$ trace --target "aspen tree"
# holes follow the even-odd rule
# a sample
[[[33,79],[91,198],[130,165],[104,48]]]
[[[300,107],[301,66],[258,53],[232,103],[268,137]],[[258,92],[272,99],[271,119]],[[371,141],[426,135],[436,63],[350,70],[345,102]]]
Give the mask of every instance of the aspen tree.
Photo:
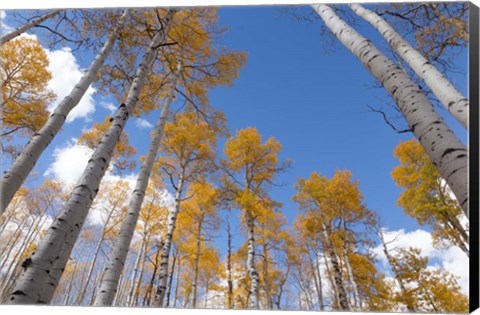
[[[61,12],[63,10],[54,10],[52,11],[47,13],[37,18],[33,19],[33,20],[6,34],[1,37],[0,38],[0,46],[1,46],[13,39],[17,37],[26,32],[32,28],[47,20]]]
[[[30,263],[17,283],[10,297],[10,304],[24,304],[49,303],[60,278],[63,268],[64,268],[96,194],[101,180],[106,171],[114,149],[129,116],[136,104],[138,96],[150,67],[153,63],[157,46],[165,40],[165,35],[162,28],[155,36],[143,57],[125,103],[121,104],[108,131],[95,151],[72,193],[45,236],[40,242],[38,247],[30,259]],[[168,26],[174,11],[169,10],[163,23]]]
[[[236,137],[231,138],[225,143],[224,153],[228,159],[222,161],[223,170],[225,171],[224,181],[225,191],[228,194],[233,206],[240,208],[243,214],[243,219],[247,229],[248,250],[247,259],[247,267],[251,283],[250,292],[250,303],[249,308],[255,309],[259,309],[259,275],[255,265],[255,222],[257,218],[265,215],[276,203],[266,196],[266,191],[272,183],[276,174],[288,167],[288,163],[278,161],[278,155],[281,149],[280,143],[273,138],[270,138],[262,144],[262,137],[255,128],[247,128],[237,132]]]
[[[213,126],[208,124],[194,112],[186,112],[181,114],[177,114],[174,121],[165,125],[164,135],[161,146],[161,151],[165,155],[157,160],[155,168],[162,170],[165,177],[169,178],[175,191],[175,199],[173,209],[170,210],[168,221],[168,227],[164,237],[163,236],[164,244],[162,250],[162,256],[161,265],[159,273],[159,282],[153,305],[157,307],[163,306],[167,285],[169,258],[178,215],[180,211],[184,193],[190,183],[197,181],[215,170],[214,160],[218,129],[213,128]]]
[[[112,50],[115,42],[129,14],[128,8],[123,13],[118,22],[111,31],[104,45],[91,64],[89,68],[72,90],[55,108],[42,128],[37,132],[33,136],[9,169],[3,176],[0,182],[0,213],[2,213],[8,205],[16,192],[18,190],[32,170],[40,156],[49,144],[58,133],[66,120],[67,116],[74,107],[77,106],[87,89],[92,83],[109,54]]]
[[[436,96],[447,110],[468,130],[469,108],[469,100],[448,81],[437,68],[433,65],[415,49],[386,21],[374,12],[365,8],[358,4],[351,4],[350,7],[355,13],[371,24],[400,55],[408,64],[412,68],[416,75],[422,79]]]
[[[461,248],[468,257],[469,253],[469,240],[468,229],[462,225],[461,221],[463,214],[456,200],[450,194],[450,190],[448,186],[440,176],[437,169],[430,160],[422,146],[416,140],[412,139],[406,142],[402,142],[394,149],[394,154],[399,160],[401,164],[395,168],[391,174],[397,185],[404,188],[397,202],[400,207],[404,208],[406,214],[416,219],[418,224],[430,226],[434,232],[432,236],[434,240],[434,245],[437,246],[455,245]]]
[[[369,40],[362,36],[337,16],[329,6],[320,4],[311,5],[317,14],[321,17],[325,24],[342,43],[348,49],[356,56],[367,69],[384,87],[388,93],[392,96],[414,135],[415,135],[438,170],[452,190],[465,214],[469,217],[468,186],[468,153],[467,149],[447,126],[444,121],[436,112],[432,105],[424,94],[405,72],[378,50]]]

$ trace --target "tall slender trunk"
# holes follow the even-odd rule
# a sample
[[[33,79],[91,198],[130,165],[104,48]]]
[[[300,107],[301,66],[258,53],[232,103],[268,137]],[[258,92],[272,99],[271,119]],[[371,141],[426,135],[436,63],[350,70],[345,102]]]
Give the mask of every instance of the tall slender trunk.
[[[311,271],[313,276],[315,287],[317,293],[317,297],[320,311],[323,311],[324,306],[323,305],[323,296],[322,285],[320,276],[317,271],[318,271],[318,267],[317,269],[318,264],[317,259],[318,261],[318,255],[315,255],[316,259],[315,263],[313,262],[311,257],[309,253],[308,255],[310,264]]]
[[[207,308],[208,302],[208,293],[210,284],[208,279],[207,278],[205,286],[204,299],[204,308]]]
[[[322,231],[324,243],[324,249],[327,253],[329,257],[332,268],[335,286],[337,288],[338,300],[340,308],[345,311],[349,311],[348,299],[345,288],[343,282],[343,278],[337,254],[336,254],[333,242],[331,241],[331,237],[329,228],[326,224],[322,224]]]
[[[469,257],[468,239],[468,235],[466,235],[466,232],[456,219],[452,219],[448,216],[445,216],[445,221],[443,224],[445,230],[449,231],[449,232],[453,238],[454,243],[453,244],[457,246]],[[459,232],[459,228],[461,229]]]
[[[353,270],[350,262],[349,253],[350,253],[348,249],[344,247],[345,251],[345,263],[347,270],[350,282],[352,286],[353,291],[353,295],[355,308],[358,312],[362,310],[362,303],[358,288],[356,281],[354,277]]]
[[[324,250],[322,254],[326,268],[328,279],[333,289],[334,293],[334,300],[331,304],[330,309],[332,309],[332,305],[338,307],[339,307],[338,300],[338,290],[335,283],[329,260],[328,261],[327,255],[324,248]]]
[[[18,275],[14,271],[18,269],[17,266],[21,263],[20,259],[26,255],[25,250],[29,247],[40,232],[40,228],[42,224],[46,221],[46,216],[44,215],[49,206],[48,204],[44,209],[34,220],[30,226],[24,239],[21,245],[17,250],[11,261],[4,274],[5,278],[1,281],[0,286],[3,292],[8,285],[14,275],[16,278]],[[4,269],[3,266],[0,270]]]
[[[178,265],[176,279],[175,289],[174,296],[174,302],[173,307],[175,308],[177,303],[178,293],[179,283],[180,277],[181,261],[181,257],[179,257],[178,260]]]
[[[266,302],[267,309],[273,309],[273,302],[271,296],[270,282],[269,275],[269,267],[268,260],[269,260],[267,244],[264,238],[263,239],[262,245],[263,253],[263,264],[264,284],[264,288],[265,292]],[[262,233],[264,229],[264,226],[262,223]]]
[[[127,8],[123,13],[117,24],[110,33],[104,45],[91,64],[89,68],[80,80],[71,91],[56,107],[43,127],[34,135],[23,149],[21,153],[15,160],[8,171],[4,174],[0,183],[0,214],[4,212],[15,194],[28,176],[38,160],[40,156],[49,144],[58,133],[63,125],[69,113],[79,102],[97,75],[100,69],[109,55],[113,48],[114,44],[122,29],[129,13]]]
[[[6,263],[10,260],[10,256],[12,252],[13,252],[18,241],[20,240],[23,233],[23,230],[27,227],[29,216],[25,216],[22,220],[18,226],[18,228],[14,231],[12,236],[8,239],[7,244],[1,244],[0,249],[2,253],[2,257],[3,259],[0,265],[0,271],[4,268]]]
[[[100,291],[95,302],[95,306],[106,306],[111,304],[115,293],[119,278],[123,270],[123,266],[127,255],[138,219],[140,211],[145,195],[153,165],[162,139],[164,126],[168,117],[170,110],[170,105],[174,97],[175,90],[181,69],[180,62],[172,81],[168,96],[164,104],[157,124],[153,132],[151,144],[146,158],[140,170],[132,196],[130,200],[127,215],[121,226],[118,237],[112,250],[109,256],[109,262],[105,270],[106,274],[102,283]]]
[[[89,303],[85,305],[91,306],[93,305],[94,299],[99,286],[102,280],[104,275],[103,266],[100,268],[99,269],[101,270],[96,276],[94,280],[93,288],[90,295],[88,302]]]
[[[319,15],[327,26],[343,44],[347,48],[354,54],[375,78],[379,80],[395,101],[406,120],[410,128],[421,144],[432,161],[455,195],[466,216],[469,217],[468,179],[468,155],[467,148],[462,144],[437,113],[428,99],[419,88],[408,76],[405,72],[383,54],[369,41],[340,19],[330,7],[320,4],[314,4],[313,8]]]
[[[68,200],[64,205],[44,237],[40,242],[35,252],[30,258],[30,262],[11,295],[10,304],[24,304],[49,303],[77,238],[85,220],[91,205],[98,191],[100,182],[106,171],[114,149],[119,139],[121,133],[138,100],[138,96],[144,83],[149,70],[153,63],[157,46],[164,41],[165,35],[160,30],[153,39],[138,68],[127,98],[126,103],[120,106],[111,125],[98,146]],[[174,13],[170,11],[169,21]]]
[[[399,54],[408,64],[418,77],[422,79],[448,111],[468,130],[469,108],[469,100],[448,81],[437,68],[433,65],[407,42],[400,34],[396,32],[390,24],[374,12],[367,9],[358,4],[350,4],[350,8],[359,16],[371,24]]]
[[[391,257],[384,238],[383,233],[379,228],[377,234],[382,244],[383,251],[391,268],[394,275],[394,277],[398,285],[399,285],[402,296],[406,296],[406,289],[402,279],[399,276],[392,257]],[[413,313],[417,311],[417,307],[413,304],[409,302],[405,303],[409,312]]]
[[[139,276],[137,281],[135,284],[134,296],[133,297],[132,306],[138,306],[138,301],[140,293],[140,288],[142,284],[142,281],[145,269],[146,250],[148,247],[149,240],[147,238],[147,242],[142,256]]]
[[[289,264],[284,278],[281,282],[279,286],[279,291],[276,298],[275,303],[276,306],[279,311],[281,308],[280,303],[281,305],[281,299],[283,294],[284,286],[288,278],[290,271],[291,266]],[[323,301],[322,303],[322,308],[323,306]]]
[[[184,182],[184,173],[180,177],[179,182],[177,188],[175,199],[175,206],[174,211],[169,213],[169,223],[166,235],[164,244],[162,250],[162,259],[160,267],[159,278],[159,282],[156,293],[154,301],[153,306],[158,307],[162,307],[165,295],[168,273],[168,266],[171,247],[172,242],[173,238],[173,234],[175,230],[176,222],[177,217],[180,210],[181,199]]]
[[[173,257],[171,270],[169,276],[167,293],[166,294],[165,307],[168,307],[170,303],[170,297],[173,283],[173,279],[175,270],[175,267],[178,255],[178,251]]]
[[[194,262],[194,280],[192,285],[193,289],[193,294],[192,307],[196,308],[197,299],[198,285],[198,273],[200,256],[201,242],[201,235],[203,219],[203,215],[198,223],[197,229],[197,233],[196,248]]]
[[[251,214],[247,212],[247,218],[248,240],[248,244],[247,267],[248,273],[250,277],[251,282],[250,287],[250,299],[249,308],[254,309],[259,309],[258,293],[259,291],[259,276],[257,271],[255,267],[255,243],[254,226],[255,224],[254,219]]]
[[[71,294],[74,282],[75,282],[74,280],[76,275],[78,266],[78,262],[74,262],[75,266],[72,272],[69,283],[67,293],[66,291],[65,299],[63,304],[66,305],[70,305],[69,301],[71,297]]]
[[[136,284],[137,282],[137,274],[139,274],[139,270],[143,254],[145,243],[145,234],[142,240],[141,244],[134,266],[134,270],[130,288],[129,288],[127,296],[126,305],[127,306],[132,306],[131,304],[132,302]]]
[[[11,32],[5,35],[0,38],[0,46],[13,39],[17,37],[34,27],[57,14],[63,10],[54,10],[33,20],[30,22],[25,24]]]
[[[115,211],[116,205],[115,205],[108,214],[103,228],[99,239],[96,246],[92,262],[91,263],[87,274],[87,278],[85,284],[81,290],[81,292],[78,299],[78,304],[81,305],[83,299],[84,299],[88,286],[96,264],[99,252],[100,252],[101,246],[105,238],[106,233],[108,224],[112,216],[114,211]]]
[[[153,268],[152,276],[150,280],[149,285],[145,293],[143,301],[143,305],[145,306],[145,305],[149,306],[150,304],[151,294],[153,289],[156,276],[158,268],[159,259],[159,255],[161,251],[161,246],[157,245],[162,243],[162,241],[159,241],[161,242],[156,244],[157,251],[155,255],[155,260],[153,264],[154,270]]]
[[[322,312],[325,308],[324,302],[323,299],[323,283],[319,265],[320,255],[318,251],[316,249],[315,251],[315,269],[317,276],[319,284],[319,291],[320,305],[320,309]]]
[[[231,264],[232,238],[230,224],[230,220],[227,220],[227,282],[228,286],[227,299],[227,307],[230,309],[234,308],[233,307],[233,286],[232,273]]]

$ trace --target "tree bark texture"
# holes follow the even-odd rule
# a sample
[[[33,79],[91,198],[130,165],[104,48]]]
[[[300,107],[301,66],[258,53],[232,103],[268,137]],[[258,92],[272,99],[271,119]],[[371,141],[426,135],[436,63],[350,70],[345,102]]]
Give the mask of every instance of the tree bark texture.
[[[443,76],[441,72],[407,42],[400,34],[396,32],[390,24],[374,12],[367,9],[358,4],[349,4],[350,7],[354,12],[372,25],[398,53],[407,63],[417,76],[422,79],[448,111],[468,130],[469,110],[469,100],[449,82],[449,80]]]
[[[161,30],[154,37],[143,58],[137,70],[125,104],[120,105],[107,132],[102,139],[67,201],[62,208],[44,237],[39,243],[36,250],[29,259],[29,262],[10,297],[10,304],[26,304],[49,303],[57,286],[66,264],[90,209],[92,203],[98,191],[100,183],[107,169],[115,147],[126,123],[138,100],[138,96],[144,84],[147,75],[153,63],[157,46],[164,41],[165,37]]]
[[[455,195],[466,216],[469,217],[468,174],[468,153],[467,149],[447,126],[443,119],[439,116],[426,96],[404,71],[379,51],[369,40],[362,36],[338,17],[328,5],[314,4],[313,8],[319,15],[326,25],[348,50],[352,52],[375,78],[379,80],[395,101],[413,133],[419,141],[432,161]]]
[[[117,24],[110,33],[104,45],[91,64],[89,68],[67,96],[57,105],[43,127],[34,135],[23,149],[21,153],[15,160],[8,171],[4,174],[0,183],[0,214],[3,213],[10,203],[13,197],[32,170],[43,152],[58,133],[62,127],[70,111],[78,104],[97,75],[100,69],[111,52],[129,13],[128,9],[124,11]]]

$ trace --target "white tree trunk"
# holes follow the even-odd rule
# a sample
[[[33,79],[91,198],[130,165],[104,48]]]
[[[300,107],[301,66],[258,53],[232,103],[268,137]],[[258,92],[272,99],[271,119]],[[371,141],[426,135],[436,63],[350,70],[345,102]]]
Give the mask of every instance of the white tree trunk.
[[[100,235],[100,237],[97,243],[93,257],[93,258],[89,267],[85,284],[81,290],[78,300],[78,305],[82,305],[83,300],[86,294],[87,289],[94,271],[99,253],[107,232],[107,227],[112,216],[116,208],[116,203],[115,206],[111,209],[110,210],[106,219]]]
[[[437,113],[427,98],[414,82],[413,83],[406,73],[384,55],[368,40],[362,36],[340,19],[331,8],[326,5],[311,5],[322,19],[326,25],[341,42],[347,48],[356,56],[375,78],[379,80],[395,101],[406,120],[410,128],[421,144],[441,175],[446,181],[454,193],[465,214],[469,218],[468,177],[468,152],[466,147],[462,144]]]
[[[74,245],[85,220],[91,205],[98,191],[99,186],[109,164],[114,149],[119,139],[121,133],[138,100],[138,96],[144,84],[147,74],[153,63],[157,47],[165,38],[163,32],[159,31],[152,40],[138,68],[134,79],[129,91],[125,104],[121,104],[115,116],[111,125],[98,146],[68,200],[64,205],[44,237],[39,243],[37,249],[31,257],[25,271],[17,283],[10,298],[10,304],[24,304],[49,303]]]
[[[140,278],[137,280],[137,273],[138,275],[139,271],[144,250],[144,246],[146,245],[145,238],[145,234],[142,240],[141,244],[134,266],[134,271],[130,287],[127,295],[126,306],[128,307],[132,306],[132,303],[135,289],[137,281],[140,281]]]
[[[251,285],[249,294],[250,298],[250,309],[259,309],[258,292],[259,294],[259,275],[255,267],[255,245],[254,224],[254,220],[250,214],[247,214],[248,243],[247,266],[248,273],[251,281]]]
[[[345,264],[347,268],[348,275],[352,286],[353,292],[354,303],[356,311],[362,311],[362,302],[361,297],[359,293],[357,284],[355,279],[354,276],[352,267],[350,263],[349,253],[348,249],[345,249]]]
[[[17,37],[23,33],[36,26],[48,19],[54,16],[63,10],[55,10],[53,11],[48,13],[38,18],[33,20],[30,22],[25,24],[11,32],[5,35],[0,38],[0,46],[13,39]]]
[[[338,303],[341,310],[346,311],[350,310],[348,303],[347,293],[343,284],[343,278],[338,258],[334,248],[334,245],[331,240],[331,234],[329,228],[324,223],[322,226],[322,230],[324,245],[324,251],[328,254],[332,268],[333,276],[334,283],[333,284],[336,288]]]
[[[129,13],[127,8],[123,13],[116,26],[113,28],[100,52],[97,55],[87,71],[66,97],[56,107],[43,127],[34,135],[23,149],[21,153],[15,160],[9,170],[4,174],[0,184],[0,214],[4,212],[15,194],[28,176],[43,152],[60,130],[71,110],[77,105],[97,75],[99,70],[102,66],[113,48],[114,44],[122,29]]]
[[[146,158],[140,170],[132,196],[129,205],[127,214],[123,222],[114,246],[109,256],[109,262],[105,270],[105,275],[103,279],[99,293],[96,298],[94,305],[99,306],[107,306],[112,304],[120,276],[121,275],[138,219],[139,215],[154,163],[161,141],[163,134],[163,130],[170,111],[170,105],[174,97],[176,85],[180,74],[181,68],[180,63],[173,78],[169,93],[161,111],[160,117],[153,132],[151,144]]]
[[[364,19],[377,29],[377,30],[408,64],[415,73],[422,79],[448,111],[468,130],[469,108],[469,100],[450,83],[441,73],[441,72],[407,42],[401,35],[396,32],[390,24],[374,12],[367,9],[358,4],[350,4],[350,7],[356,14]]]
[[[169,217],[169,222],[165,239],[162,249],[162,253],[159,274],[159,283],[156,292],[154,300],[151,306],[158,307],[162,307],[167,287],[168,269],[170,253],[172,243],[173,239],[173,234],[175,230],[176,222],[177,218],[180,208],[183,186],[184,186],[184,176],[182,175],[179,180],[177,187],[177,191],[175,197],[175,206],[174,211],[170,212]]]

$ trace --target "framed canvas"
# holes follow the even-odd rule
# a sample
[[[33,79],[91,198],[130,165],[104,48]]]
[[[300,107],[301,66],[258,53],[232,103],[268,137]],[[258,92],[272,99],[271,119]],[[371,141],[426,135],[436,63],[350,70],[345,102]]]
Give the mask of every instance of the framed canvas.
[[[71,305],[78,311],[148,311],[242,310],[410,313],[466,313],[476,311],[479,302],[478,75],[479,8],[471,2],[411,2],[299,4],[177,3],[118,3],[104,7],[81,5],[62,8],[56,4],[0,5],[1,142],[0,233],[0,310],[16,312],[34,304],[34,311],[68,310]]]

